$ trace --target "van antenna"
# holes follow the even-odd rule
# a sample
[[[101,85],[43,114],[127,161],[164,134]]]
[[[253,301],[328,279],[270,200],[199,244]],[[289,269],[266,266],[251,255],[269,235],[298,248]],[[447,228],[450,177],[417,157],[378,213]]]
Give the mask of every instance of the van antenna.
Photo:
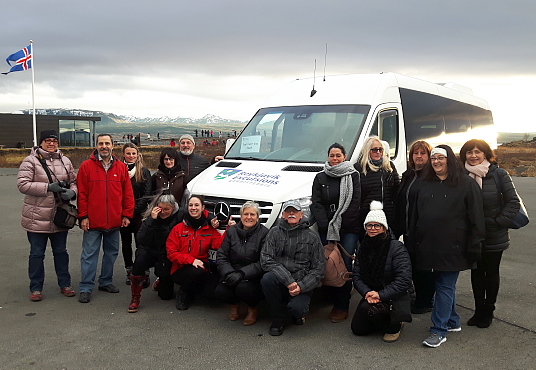
[[[324,72],[323,81],[325,82],[326,78],[325,80],[326,72],[327,58],[328,48],[328,44],[326,43],[325,59]]]
[[[317,90],[316,92],[315,87],[316,69],[316,59],[315,59],[314,76],[313,83],[313,87],[310,94],[310,97],[312,97],[316,94]]]

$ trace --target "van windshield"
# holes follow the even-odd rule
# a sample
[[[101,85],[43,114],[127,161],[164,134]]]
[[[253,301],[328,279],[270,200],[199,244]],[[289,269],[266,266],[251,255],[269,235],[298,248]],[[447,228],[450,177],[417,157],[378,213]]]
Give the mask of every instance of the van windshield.
[[[370,109],[369,105],[327,105],[325,106],[300,106],[265,108],[259,110],[244,129],[228,152],[225,157],[231,159],[249,159],[273,161],[312,162],[324,163],[327,159],[327,148],[335,142],[341,143],[349,154],[352,150],[356,143],[366,117]]]

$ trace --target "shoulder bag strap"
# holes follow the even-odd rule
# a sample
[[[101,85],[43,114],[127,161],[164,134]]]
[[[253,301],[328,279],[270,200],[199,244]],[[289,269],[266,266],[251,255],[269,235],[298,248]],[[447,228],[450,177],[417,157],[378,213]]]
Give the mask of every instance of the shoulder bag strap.
[[[41,163],[48,178],[50,183],[53,183],[52,177],[49,169],[45,159],[44,159],[40,153],[37,154],[39,162]],[[54,193],[54,198],[59,202],[57,203],[61,203],[61,202],[57,193]]]

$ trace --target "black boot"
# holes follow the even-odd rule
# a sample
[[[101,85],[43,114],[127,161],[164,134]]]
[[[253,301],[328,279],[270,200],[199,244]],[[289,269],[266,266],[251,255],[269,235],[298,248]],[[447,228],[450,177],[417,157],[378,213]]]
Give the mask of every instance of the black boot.
[[[475,312],[473,316],[467,321],[467,325],[470,326],[477,326],[477,323],[481,321],[480,320],[483,314],[485,304],[483,303],[485,302],[476,301],[475,304]]]
[[[181,289],[180,288],[177,294],[176,308],[179,310],[187,310],[189,307],[191,303],[192,299],[190,295]]]
[[[481,316],[479,320],[477,321],[476,326],[479,328],[488,328],[491,324],[493,320],[494,316],[493,312],[495,309],[495,305],[493,304],[486,304],[483,309],[482,315]]]

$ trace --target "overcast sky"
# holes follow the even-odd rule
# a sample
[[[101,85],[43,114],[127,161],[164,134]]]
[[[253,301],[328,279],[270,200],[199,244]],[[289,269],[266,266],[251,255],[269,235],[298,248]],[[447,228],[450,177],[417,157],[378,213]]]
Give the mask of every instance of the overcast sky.
[[[536,0],[491,1],[471,0],[432,1],[428,0],[385,1],[256,0],[139,1],[129,0],[57,1],[0,0],[0,61],[34,41],[37,108],[77,108],[148,117],[175,116],[199,118],[209,113],[225,118],[248,120],[272,92],[293,79],[312,76],[315,57],[318,64],[317,74],[323,73],[325,44],[328,48],[326,74],[395,72],[435,82],[455,82],[472,88],[476,95],[489,101],[499,131],[536,131],[536,122],[531,108],[534,104],[536,80]],[[31,72],[27,71],[0,75],[0,112],[10,112],[31,107]],[[5,62],[0,72],[10,70]]]

